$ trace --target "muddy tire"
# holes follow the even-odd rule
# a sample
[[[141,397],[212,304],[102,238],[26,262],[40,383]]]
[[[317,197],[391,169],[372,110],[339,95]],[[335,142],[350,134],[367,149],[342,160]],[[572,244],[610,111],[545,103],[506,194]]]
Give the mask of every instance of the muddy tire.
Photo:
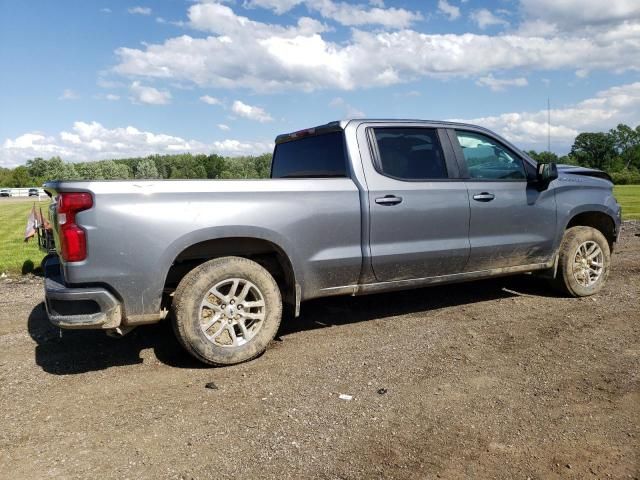
[[[282,314],[282,303],[280,291],[276,282],[268,271],[255,262],[241,257],[225,257],[205,262],[188,273],[182,280],[175,291],[172,307],[174,330],[180,342],[187,351],[204,363],[218,366],[235,364],[253,359],[265,350],[278,331]]]
[[[610,250],[608,242],[601,232],[593,228],[584,226],[577,226],[566,230],[559,251],[558,264],[556,274],[551,283],[554,288],[564,294],[575,297],[580,297],[592,295],[600,291],[603,287],[608,277],[610,268]]]

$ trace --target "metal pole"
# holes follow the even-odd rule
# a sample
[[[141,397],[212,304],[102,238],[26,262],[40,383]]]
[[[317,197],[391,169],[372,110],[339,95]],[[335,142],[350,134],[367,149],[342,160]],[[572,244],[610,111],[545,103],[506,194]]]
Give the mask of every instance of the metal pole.
[[[548,132],[548,152],[551,152],[550,143],[550,101],[549,96],[547,100],[548,106],[547,104],[548,108]]]

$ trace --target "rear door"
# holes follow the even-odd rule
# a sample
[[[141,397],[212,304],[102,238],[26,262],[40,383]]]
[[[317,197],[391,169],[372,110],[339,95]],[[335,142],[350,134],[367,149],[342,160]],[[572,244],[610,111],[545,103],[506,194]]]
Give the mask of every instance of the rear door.
[[[393,281],[446,275],[463,271],[469,255],[468,226],[469,222],[469,202],[466,187],[463,181],[450,181],[459,174],[451,145],[443,130],[415,125],[382,125],[366,126],[367,148],[361,150],[368,188],[370,253],[373,271],[378,281]]]
[[[469,238],[471,251],[466,271],[477,271],[547,262],[552,257],[556,228],[556,205],[554,191],[539,191],[527,180],[535,171],[518,154],[498,139],[484,132],[460,129],[448,131],[462,171],[462,176],[466,178],[470,207]]]

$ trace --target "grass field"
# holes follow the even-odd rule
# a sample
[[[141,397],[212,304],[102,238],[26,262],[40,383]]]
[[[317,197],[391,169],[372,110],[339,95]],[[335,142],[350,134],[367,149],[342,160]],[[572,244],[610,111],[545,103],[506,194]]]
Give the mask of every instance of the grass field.
[[[2,198],[0,202],[0,273],[27,273],[39,266],[44,254],[38,249],[37,242],[32,239],[27,243],[24,242],[24,234],[28,215],[34,202],[26,199],[10,199]],[[46,212],[46,207],[49,202],[44,200],[41,202],[35,201],[36,206],[42,206],[43,212]]]
[[[0,199],[0,273],[27,273],[39,265],[43,255],[39,250],[35,241],[31,240],[27,243],[23,242],[23,237],[27,219],[30,210],[34,202],[23,199]],[[625,220],[633,219],[640,220],[640,185],[623,185],[615,187],[614,192],[623,210],[623,216]],[[37,206],[42,206],[43,212],[46,212],[47,201],[35,202]]]
[[[622,207],[623,219],[628,220],[633,219],[640,220],[640,185],[619,185],[614,187],[614,193],[619,203]]]

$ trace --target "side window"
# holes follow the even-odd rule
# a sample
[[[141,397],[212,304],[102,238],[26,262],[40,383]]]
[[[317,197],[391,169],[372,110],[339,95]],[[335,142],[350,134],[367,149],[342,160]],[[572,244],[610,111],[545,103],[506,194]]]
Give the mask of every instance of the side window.
[[[448,178],[444,155],[435,129],[421,128],[374,128],[373,132],[379,155],[379,170],[385,175],[404,180],[419,180],[444,179]]]
[[[471,178],[480,179],[505,180],[518,180],[525,179],[526,177],[522,161],[498,143],[486,136],[474,132],[456,131],[457,138],[463,153],[466,164]]]

